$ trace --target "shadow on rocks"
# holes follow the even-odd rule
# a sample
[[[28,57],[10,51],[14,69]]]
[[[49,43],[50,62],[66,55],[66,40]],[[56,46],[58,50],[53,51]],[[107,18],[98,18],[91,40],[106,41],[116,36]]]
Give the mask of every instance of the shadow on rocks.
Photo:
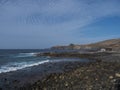
[[[117,79],[115,82],[115,90],[120,90],[120,79]]]

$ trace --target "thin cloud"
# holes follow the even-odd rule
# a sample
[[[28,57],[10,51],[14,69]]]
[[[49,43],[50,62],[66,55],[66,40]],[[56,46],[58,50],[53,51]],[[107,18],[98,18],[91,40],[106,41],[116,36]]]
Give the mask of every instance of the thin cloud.
[[[0,33],[2,34],[0,37],[1,38],[3,38],[9,36],[13,36],[13,38],[17,36],[15,35],[19,36],[19,38],[15,38],[24,42],[25,42],[28,40],[24,41],[23,38],[20,39],[23,35],[30,39],[35,40],[38,40],[38,37],[40,41],[46,44],[48,41],[54,43],[54,42],[58,43],[58,41],[61,43],[68,43],[75,40],[75,35],[72,35],[72,32],[73,34],[75,30],[81,30],[81,28],[85,27],[90,24],[97,21],[109,16],[120,16],[120,1],[118,0],[1,0],[0,3]],[[65,38],[65,41],[62,42],[63,38]],[[45,41],[41,40],[44,38]],[[61,36],[63,37],[61,40]],[[38,41],[36,41],[37,44]]]

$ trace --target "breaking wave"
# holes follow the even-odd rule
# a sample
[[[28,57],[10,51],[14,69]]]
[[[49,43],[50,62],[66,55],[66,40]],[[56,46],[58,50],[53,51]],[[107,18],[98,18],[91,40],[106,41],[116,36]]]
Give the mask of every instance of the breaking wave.
[[[50,61],[48,60],[44,60],[46,61],[33,62],[25,62],[17,63],[19,62],[11,63],[10,63],[6,65],[1,66],[0,69],[0,73],[4,73],[12,71],[16,71],[24,68],[35,66],[42,64],[47,63]]]

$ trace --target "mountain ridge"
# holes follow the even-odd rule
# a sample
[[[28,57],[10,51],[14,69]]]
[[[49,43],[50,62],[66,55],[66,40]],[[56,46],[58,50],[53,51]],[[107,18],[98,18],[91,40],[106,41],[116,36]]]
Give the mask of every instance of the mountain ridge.
[[[98,42],[89,44],[80,45],[76,44],[72,44],[64,46],[59,46],[61,45],[51,47],[51,49],[64,49],[62,50],[67,49],[77,49],[75,50],[84,49],[97,49],[106,48],[110,48],[115,51],[120,51],[120,38],[116,38],[118,39],[111,39]]]

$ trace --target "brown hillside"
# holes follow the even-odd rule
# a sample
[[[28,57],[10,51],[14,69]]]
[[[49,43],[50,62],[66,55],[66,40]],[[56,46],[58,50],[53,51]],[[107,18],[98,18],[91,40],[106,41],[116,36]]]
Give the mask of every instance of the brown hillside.
[[[51,48],[53,49],[87,49],[100,48],[111,48],[116,51],[117,50],[119,50],[120,52],[120,38],[118,39],[113,39],[102,41],[95,43],[82,45],[78,45],[72,44],[71,46],[71,44],[67,46],[55,46]]]

